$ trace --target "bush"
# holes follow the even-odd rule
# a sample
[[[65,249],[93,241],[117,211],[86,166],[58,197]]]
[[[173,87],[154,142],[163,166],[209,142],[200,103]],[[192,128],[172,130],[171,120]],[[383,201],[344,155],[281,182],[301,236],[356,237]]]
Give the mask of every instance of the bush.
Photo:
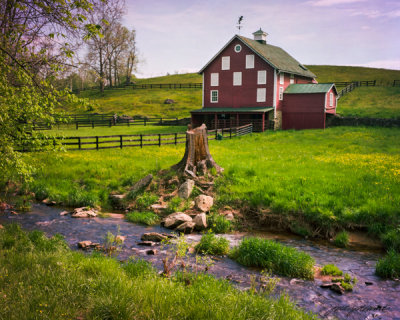
[[[203,254],[218,255],[224,255],[228,253],[229,251],[229,241],[226,239],[222,237],[216,237],[214,233],[210,232],[205,234],[204,234],[201,239],[201,240],[195,247],[196,252]]]
[[[343,248],[347,247],[349,242],[349,236],[347,232],[345,231],[341,231],[343,232],[338,233],[335,238],[334,240],[334,244],[338,247]]]
[[[172,198],[168,204],[167,213],[173,213],[179,211],[182,201],[182,199],[178,197],[174,197],[176,198]]]
[[[313,268],[315,261],[311,256],[294,248],[288,247],[274,241],[254,237],[250,237],[242,240],[240,244],[232,250],[231,258],[246,266],[262,267],[284,276],[297,277],[308,279],[313,279],[314,275]]]
[[[208,217],[208,224],[212,231],[216,233],[227,233],[231,231],[233,229],[232,222],[228,220],[223,216],[218,214],[213,214]]]
[[[378,261],[376,265],[376,274],[381,277],[386,278],[392,279],[400,277],[400,254],[394,251],[395,250],[390,250],[386,256]]]
[[[398,252],[400,252],[400,226],[399,228],[391,230],[382,235],[381,239],[385,247],[389,250],[393,249],[394,250]]]
[[[136,198],[135,205],[136,203],[136,208],[139,210],[148,208],[158,200],[158,196],[153,194],[148,193],[144,193]]]
[[[321,273],[324,275],[341,276],[343,273],[338,267],[333,264],[329,264],[327,265],[326,265],[322,268]]]
[[[145,212],[131,212],[127,214],[126,213],[126,218],[129,222],[142,224],[147,225],[154,225],[158,223],[159,221],[159,216],[152,212],[148,211],[143,211]]]

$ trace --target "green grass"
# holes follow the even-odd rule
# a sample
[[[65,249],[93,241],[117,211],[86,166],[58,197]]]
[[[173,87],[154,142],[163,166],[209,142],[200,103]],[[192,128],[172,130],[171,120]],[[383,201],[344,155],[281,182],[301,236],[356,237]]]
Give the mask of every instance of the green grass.
[[[248,266],[265,268],[273,272],[284,276],[304,278],[305,279],[313,279],[314,275],[313,267],[315,262],[313,258],[307,254],[294,248],[288,247],[272,240],[258,238],[252,237],[242,239],[239,245],[232,250],[231,257],[241,264]]]
[[[126,219],[131,222],[136,223],[142,224],[150,226],[150,225],[154,225],[159,223],[159,216],[152,212],[148,211],[145,211],[141,212],[130,212],[125,215]]]
[[[327,264],[329,265],[326,265],[322,268],[321,273],[324,275],[341,276],[343,275],[342,269],[341,271],[336,265],[332,264]]]
[[[87,257],[81,253],[71,251],[63,241],[57,237],[48,240],[42,233],[27,234],[14,226],[6,226],[0,233],[0,318],[12,320],[41,319],[177,319],[317,319],[314,315],[308,314],[296,307],[285,295],[277,299],[268,298],[235,289],[226,280],[217,280],[210,276],[201,274],[194,278],[190,285],[185,285],[178,277],[169,279],[158,276],[149,264],[141,260],[133,259],[124,263],[98,254]]]
[[[233,228],[232,222],[228,220],[223,216],[218,214],[212,214],[208,216],[208,223],[209,227],[213,232],[218,233],[226,233],[230,232]]]
[[[228,205],[241,208],[245,205],[255,209],[268,207],[274,214],[282,214],[282,220],[289,216],[295,217],[300,225],[307,224],[312,230],[319,229],[322,236],[329,235],[328,231],[363,226],[376,235],[384,234],[400,225],[400,213],[397,205],[400,201],[400,129],[335,127],[324,130],[287,131],[271,132],[227,140],[210,142],[211,153],[218,164],[225,169],[223,176],[216,181],[216,206]],[[29,187],[39,199],[49,198],[68,206],[97,205],[107,207],[109,193],[123,193],[138,180],[150,173],[155,173],[180,161],[184,153],[184,145],[155,147],[73,152],[55,154],[47,153],[25,154],[33,162],[43,166],[35,175],[34,181]],[[213,232],[218,232],[212,224]]]
[[[333,242],[337,247],[344,248],[348,246],[349,240],[349,236],[347,232],[345,231],[341,231],[343,232],[338,233],[335,237]]]
[[[226,239],[222,237],[217,237],[214,233],[210,232],[204,234],[203,235],[200,241],[195,247],[196,252],[203,254],[218,255],[224,255],[228,253],[229,251],[229,241]]]
[[[378,261],[376,265],[376,274],[384,278],[395,279],[400,277],[400,253],[393,251],[395,250],[390,250],[386,256]]]

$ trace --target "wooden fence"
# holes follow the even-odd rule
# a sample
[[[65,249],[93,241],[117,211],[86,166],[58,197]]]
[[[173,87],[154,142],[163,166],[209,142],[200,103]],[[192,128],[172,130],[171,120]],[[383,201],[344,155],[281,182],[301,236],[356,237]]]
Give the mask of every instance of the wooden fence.
[[[393,85],[391,86],[396,87],[400,87],[400,80],[393,80]]]
[[[136,84],[132,85],[132,89],[179,89],[202,88],[202,83],[165,83],[163,84]]]
[[[339,99],[346,94],[354,90],[355,88],[363,86],[376,86],[376,80],[369,80],[367,81],[363,81],[345,82],[339,82],[339,84],[348,84],[345,88],[338,92],[338,96],[337,98]]]

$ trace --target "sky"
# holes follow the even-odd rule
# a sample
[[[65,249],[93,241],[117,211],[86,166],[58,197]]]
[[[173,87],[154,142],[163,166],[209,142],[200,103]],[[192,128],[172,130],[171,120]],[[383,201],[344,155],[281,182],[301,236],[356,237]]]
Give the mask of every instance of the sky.
[[[141,78],[179,73],[198,72],[236,33],[252,39],[252,33],[260,28],[268,33],[267,43],[281,47],[303,64],[365,66],[400,70],[400,0],[126,0],[127,8],[123,24],[136,30],[139,61],[137,76]],[[239,16],[244,16],[240,32],[236,27]]]

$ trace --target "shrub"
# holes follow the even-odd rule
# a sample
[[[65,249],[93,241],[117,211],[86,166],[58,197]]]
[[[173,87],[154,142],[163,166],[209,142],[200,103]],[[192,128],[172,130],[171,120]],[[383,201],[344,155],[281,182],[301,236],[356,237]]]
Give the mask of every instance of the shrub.
[[[341,231],[343,232],[338,233],[334,239],[334,244],[338,247],[344,248],[348,246],[349,241],[349,237],[347,232],[345,231]]]
[[[329,264],[327,265],[326,265],[322,268],[321,273],[324,275],[341,276],[343,273],[338,267],[333,264]]]
[[[389,250],[393,249],[394,250],[398,252],[400,252],[400,226],[399,228],[391,230],[382,235],[381,239],[385,247]]]
[[[159,216],[152,212],[148,211],[143,211],[145,212],[131,212],[125,215],[126,218],[129,222],[142,224],[147,225],[154,225],[158,223],[159,221]]]
[[[217,214],[213,214],[208,217],[208,224],[212,231],[216,233],[227,233],[231,231],[233,227],[231,221],[227,220],[224,216]]]
[[[216,237],[214,233],[210,232],[208,232],[202,236],[201,240],[195,247],[196,252],[203,254],[218,255],[224,255],[228,253],[229,249],[229,241],[226,239],[222,237]]]
[[[156,202],[158,200],[158,196],[150,193],[144,193],[136,198],[135,205],[136,203],[136,208],[140,210],[141,209],[146,209]]]
[[[376,265],[376,274],[380,276],[380,277],[392,279],[400,277],[400,253],[395,252],[394,250],[390,250],[386,256],[378,261]]]
[[[173,213],[179,211],[182,201],[182,199],[178,197],[173,197],[168,204],[167,212],[169,213]]]
[[[246,266],[262,267],[284,276],[297,277],[308,279],[314,279],[313,267],[315,262],[313,258],[304,252],[298,251],[297,249],[285,246],[277,242],[271,240],[251,237],[242,240],[240,244],[232,250],[231,258]]]

